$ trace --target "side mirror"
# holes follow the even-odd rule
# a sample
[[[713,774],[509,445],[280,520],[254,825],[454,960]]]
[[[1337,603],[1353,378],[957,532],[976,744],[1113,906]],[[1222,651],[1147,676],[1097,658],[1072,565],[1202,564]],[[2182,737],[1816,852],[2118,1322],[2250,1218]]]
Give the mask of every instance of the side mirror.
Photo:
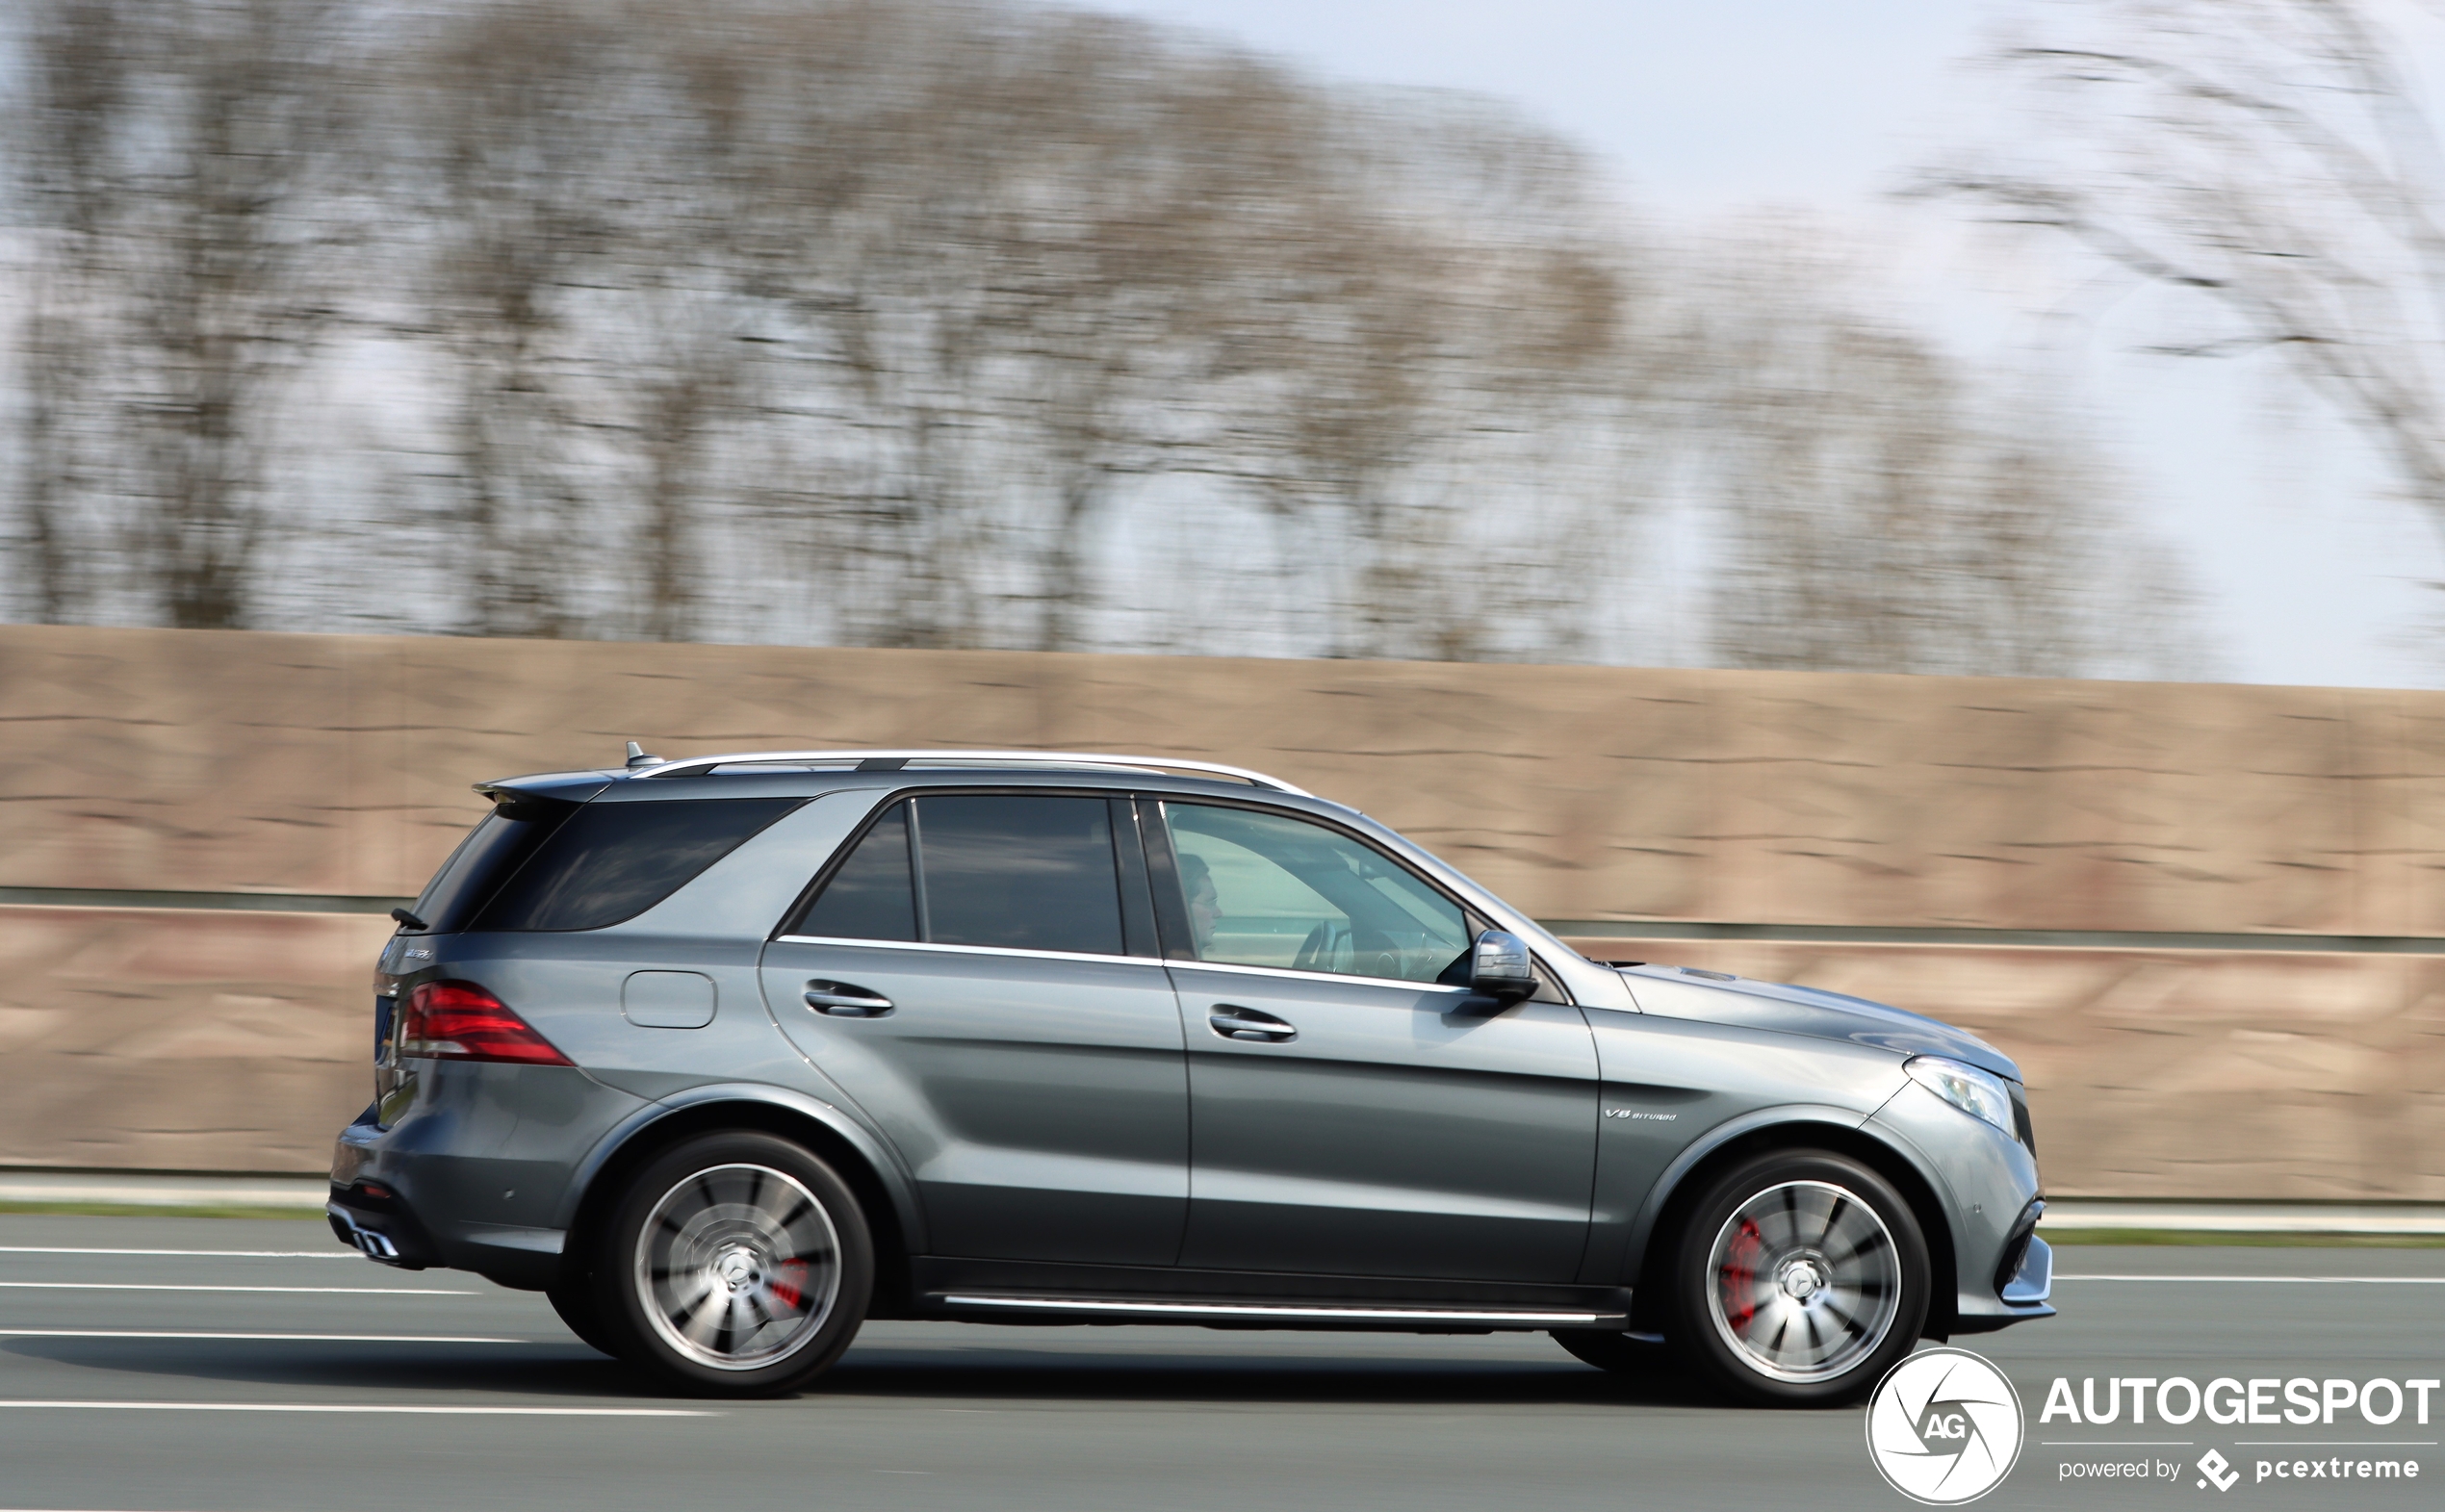
[[[1473,993],[1502,1009],[1533,996],[1538,987],[1528,947],[1520,937],[1503,931],[1489,930],[1479,935],[1473,948],[1469,984]]]

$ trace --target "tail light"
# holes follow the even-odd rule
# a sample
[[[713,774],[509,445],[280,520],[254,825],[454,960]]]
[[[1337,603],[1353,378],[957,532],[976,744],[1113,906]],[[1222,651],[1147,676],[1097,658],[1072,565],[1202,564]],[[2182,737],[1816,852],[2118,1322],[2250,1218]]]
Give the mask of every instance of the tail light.
[[[407,995],[401,1016],[398,1053],[400,1057],[426,1057],[542,1064],[569,1065],[574,1064],[490,991],[472,982],[439,981],[420,985]]]

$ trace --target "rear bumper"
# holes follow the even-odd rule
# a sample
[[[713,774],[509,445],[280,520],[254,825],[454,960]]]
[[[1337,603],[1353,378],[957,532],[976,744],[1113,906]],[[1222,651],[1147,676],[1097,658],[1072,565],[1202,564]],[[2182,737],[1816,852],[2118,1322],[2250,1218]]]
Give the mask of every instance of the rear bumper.
[[[391,1192],[377,1184],[358,1183],[348,1187],[334,1185],[325,1212],[335,1235],[374,1262],[408,1269],[423,1269],[440,1263],[434,1245],[411,1212]]]
[[[327,1215],[338,1237],[380,1263],[411,1269],[437,1267],[476,1271],[504,1286],[534,1291],[554,1284],[578,1196],[576,1175],[599,1142],[647,1101],[601,1085],[574,1067],[417,1062],[412,1101],[388,1128],[363,1118],[341,1133],[335,1143]]]

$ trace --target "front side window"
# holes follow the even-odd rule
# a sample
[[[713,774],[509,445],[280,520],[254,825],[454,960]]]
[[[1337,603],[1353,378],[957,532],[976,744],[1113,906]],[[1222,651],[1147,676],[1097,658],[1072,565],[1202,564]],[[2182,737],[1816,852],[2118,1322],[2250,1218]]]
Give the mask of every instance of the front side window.
[[[1122,910],[1110,802],[1100,797],[954,794],[918,797],[894,805],[871,828],[791,928],[790,933],[833,938],[910,941],[1115,956],[1124,954]]]
[[[1436,982],[1467,955],[1472,935],[1462,910],[1413,873],[1367,845],[1329,828],[1283,815],[1222,806],[1167,803],[1163,806],[1191,942],[1185,953],[1205,961],[1328,972],[1417,982]]]

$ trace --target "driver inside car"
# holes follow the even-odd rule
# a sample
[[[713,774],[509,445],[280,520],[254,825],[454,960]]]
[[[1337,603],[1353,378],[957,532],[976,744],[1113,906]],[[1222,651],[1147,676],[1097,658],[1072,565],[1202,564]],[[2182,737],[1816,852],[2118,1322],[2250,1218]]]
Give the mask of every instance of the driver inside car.
[[[1207,959],[1218,924],[1222,914],[1218,888],[1206,859],[1199,855],[1184,852],[1178,857],[1193,935],[1199,957]]]

